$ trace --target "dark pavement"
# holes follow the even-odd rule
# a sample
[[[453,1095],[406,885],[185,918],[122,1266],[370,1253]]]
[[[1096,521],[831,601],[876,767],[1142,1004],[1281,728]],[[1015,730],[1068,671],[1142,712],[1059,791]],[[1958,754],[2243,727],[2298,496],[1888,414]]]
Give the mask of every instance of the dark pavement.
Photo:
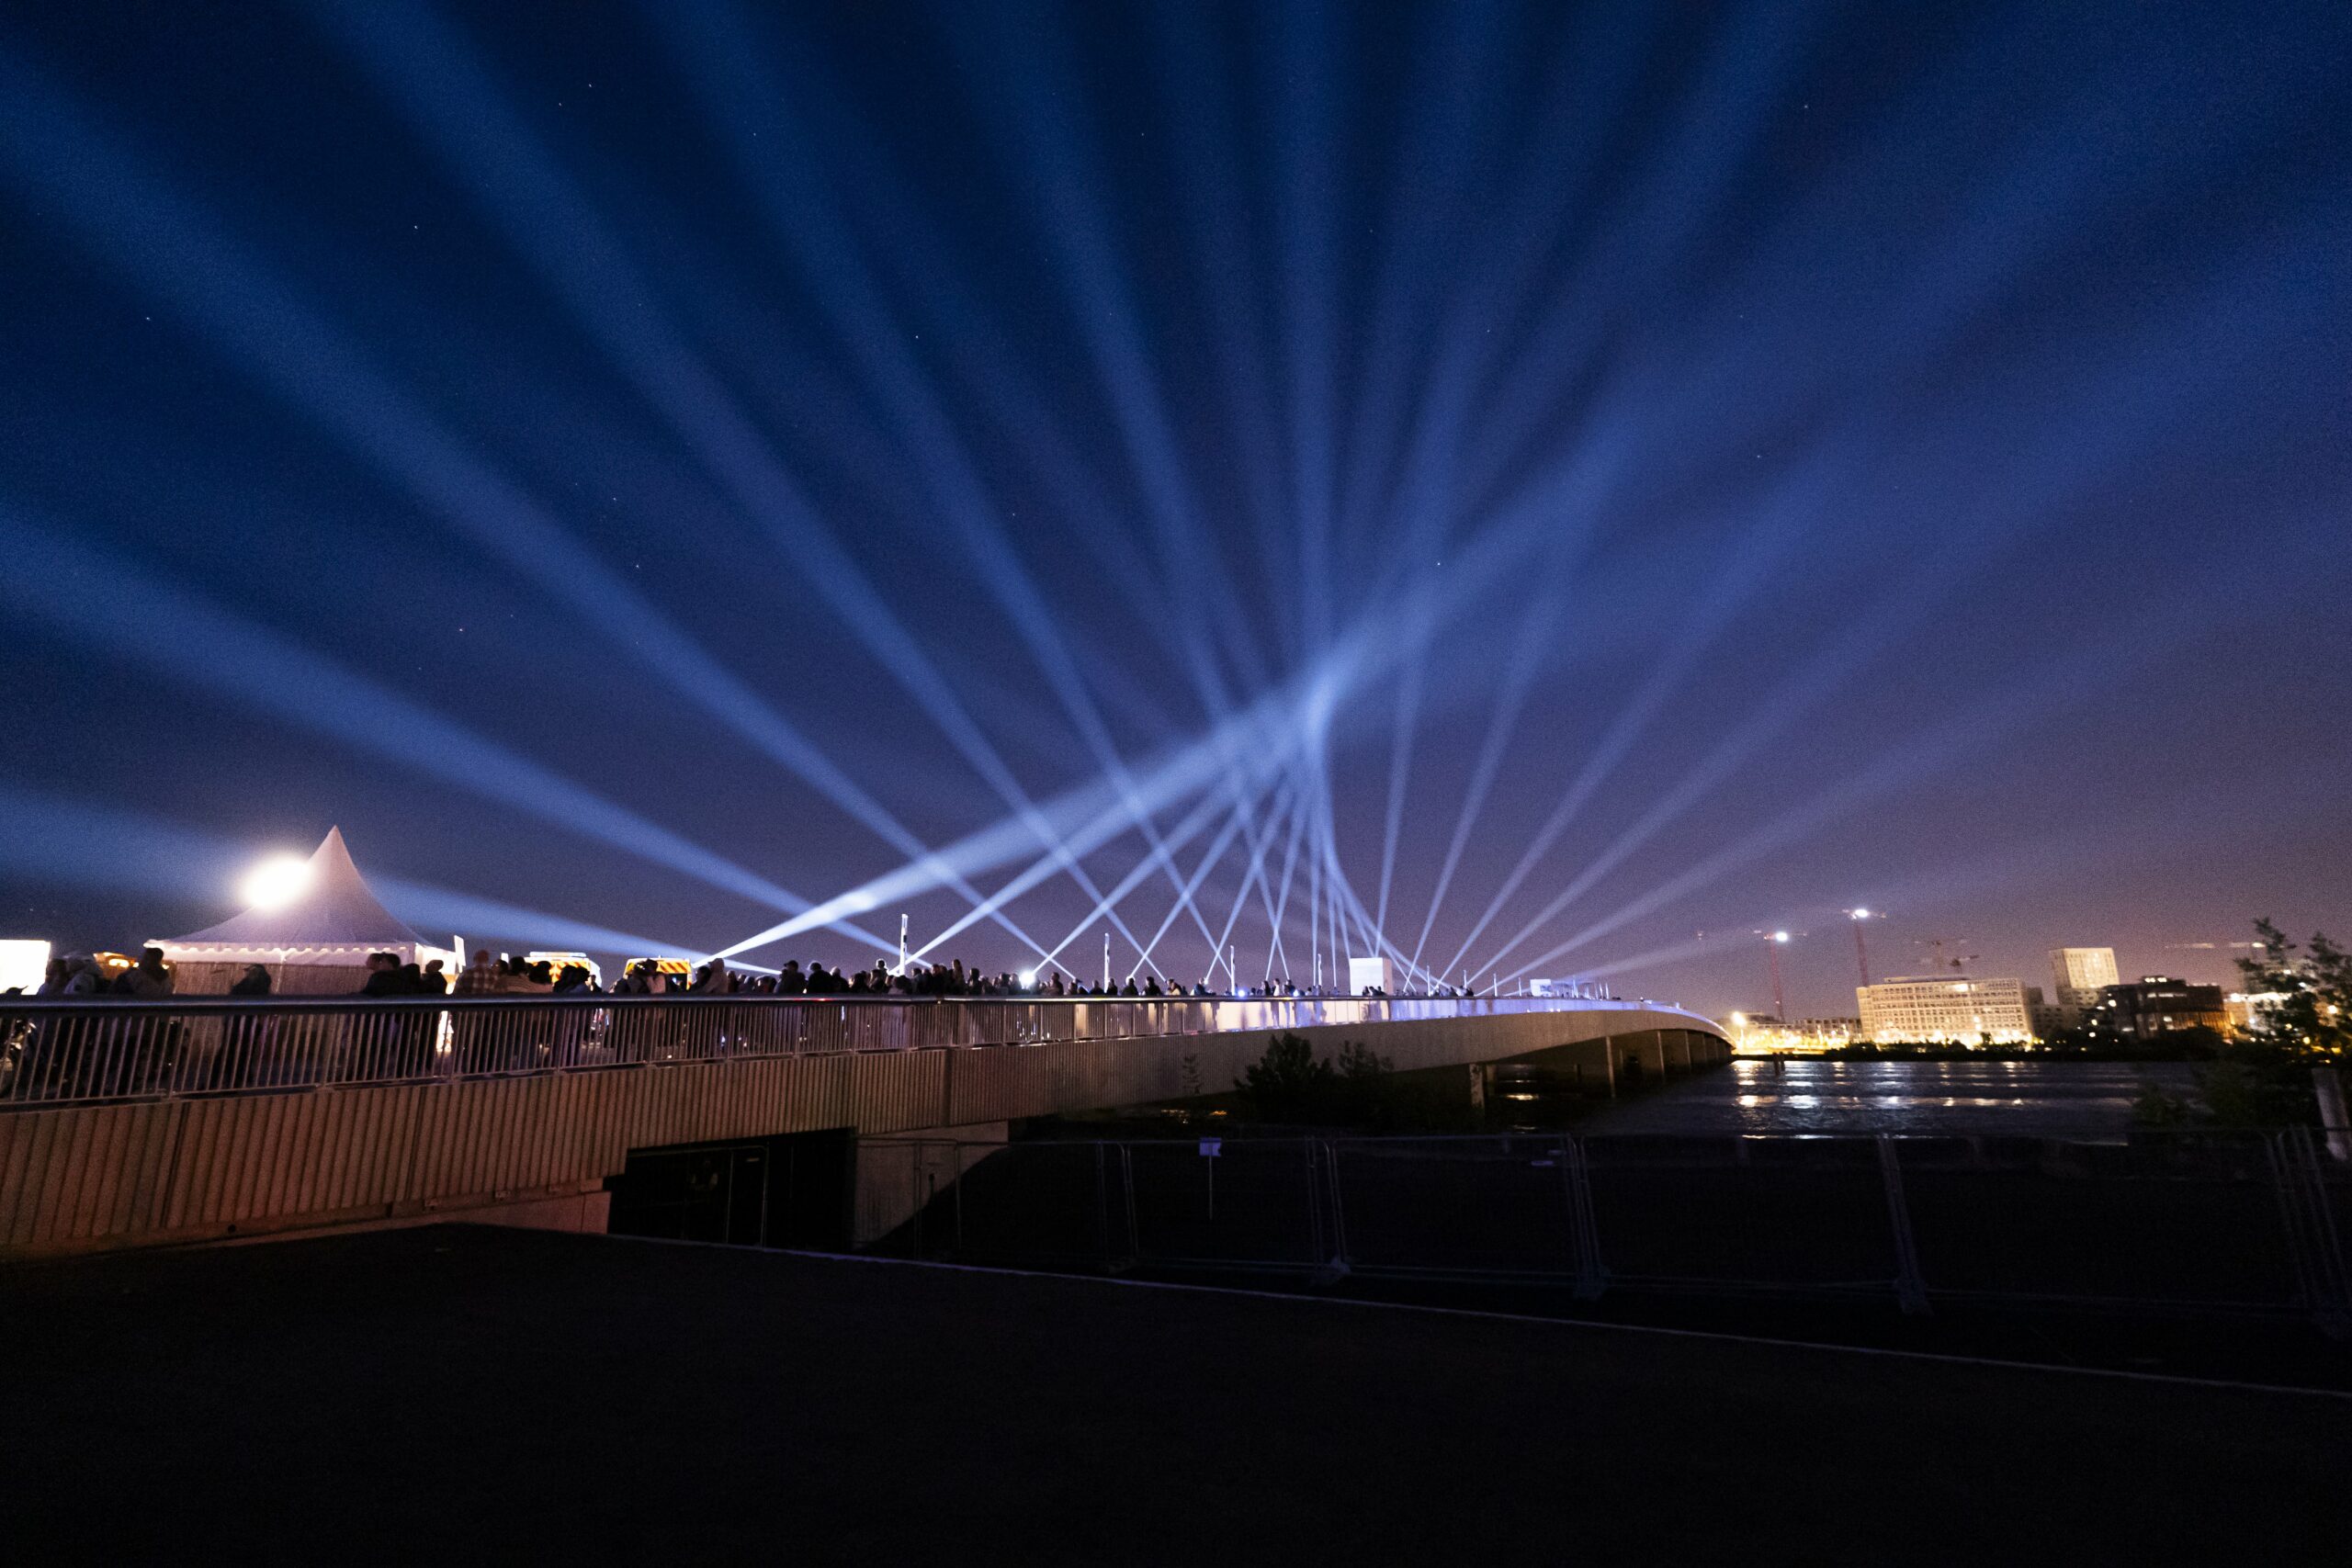
[[[1080,1562],[1785,1562],[2352,1561],[2352,1400],[1357,1305],[452,1225],[317,1240],[93,1259],[0,1272],[6,1529],[13,1561],[259,1558]]]

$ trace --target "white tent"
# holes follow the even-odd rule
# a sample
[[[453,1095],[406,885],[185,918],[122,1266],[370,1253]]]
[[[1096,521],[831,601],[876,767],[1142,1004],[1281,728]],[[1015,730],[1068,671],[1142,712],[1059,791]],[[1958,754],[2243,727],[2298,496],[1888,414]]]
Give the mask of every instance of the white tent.
[[[381,951],[421,964],[438,957],[452,974],[458,965],[455,951],[427,942],[383,907],[355,865],[338,829],[332,829],[307,863],[300,892],[280,906],[252,908],[217,925],[182,938],[153,942],[174,966],[176,994],[224,994],[249,964],[260,964],[270,971],[274,993],[298,995],[355,993],[365,984],[367,957]]]

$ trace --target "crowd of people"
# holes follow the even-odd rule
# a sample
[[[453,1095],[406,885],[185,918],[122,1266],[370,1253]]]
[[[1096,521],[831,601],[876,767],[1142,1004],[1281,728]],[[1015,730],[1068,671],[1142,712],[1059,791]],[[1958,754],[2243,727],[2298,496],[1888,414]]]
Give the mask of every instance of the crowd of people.
[[[76,954],[53,957],[46,966],[44,977],[35,993],[39,998],[65,999],[107,996],[144,999],[166,998],[174,993],[174,978],[159,948],[144,947],[138,962],[112,976],[94,956]]]
[[[532,960],[478,950],[453,978],[437,957],[421,964],[388,951],[369,954],[358,994],[368,998],[634,995],[852,996],[921,998],[1016,996],[1057,998],[1160,998],[1227,995],[1202,983],[1191,987],[1154,975],[1091,985],[1059,971],[1027,983],[1010,972],[989,975],[959,961],[896,972],[885,962],[857,972],[794,959],[774,973],[734,970],[716,957],[687,972],[679,961],[636,959],[608,990],[587,964]],[[174,995],[174,976],[160,948],[148,946],[130,966],[113,974],[86,954],[51,959],[37,995],[44,998],[115,997],[153,1000]],[[259,998],[273,994],[272,974],[265,965],[254,963],[228,989],[231,997]],[[1256,999],[1348,994],[1271,979],[1242,993]],[[1442,989],[1415,995],[1464,996],[1473,992]]]
[[[657,969],[652,961],[639,961],[612,988],[614,994],[664,993],[784,996],[838,995],[917,998],[1011,997],[1061,998],[1174,998],[1226,996],[1204,982],[1191,986],[1156,975],[1093,985],[1059,972],[1028,981],[1009,972],[989,975],[959,960],[902,973],[879,961],[870,969],[846,972],[814,961],[805,967],[794,959],[774,973],[732,971],[718,958],[696,967],[684,982]],[[1244,993],[1253,998],[1346,994],[1298,987],[1287,981],[1272,981]]]
[[[1093,987],[1057,974],[1029,986],[1009,972],[990,975],[959,961],[898,973],[884,962],[857,971],[792,960],[775,972],[730,969],[723,959],[714,958],[684,974],[672,973],[661,960],[636,960],[606,992],[583,965],[571,965],[550,976],[545,963],[524,969],[514,960],[514,970],[481,987],[481,994],[526,989],[557,994],[801,996],[854,996],[922,998],[1011,996],[1159,998],[1216,995],[1204,985],[1188,989],[1171,979],[1164,986],[1157,976]],[[459,976],[458,995],[468,994],[465,976]],[[1283,994],[1278,988],[1258,994]]]

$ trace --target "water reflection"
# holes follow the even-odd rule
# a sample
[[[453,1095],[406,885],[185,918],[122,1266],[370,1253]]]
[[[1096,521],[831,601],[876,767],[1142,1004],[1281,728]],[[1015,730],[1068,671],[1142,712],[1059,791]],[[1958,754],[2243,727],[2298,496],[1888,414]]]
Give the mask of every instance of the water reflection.
[[[1946,1132],[2119,1137],[2129,1125],[2131,1104],[2150,1077],[2177,1095],[2190,1087],[2190,1068],[2181,1064],[2136,1065],[2018,1060],[1877,1062],[1742,1058],[1723,1070],[1705,1073],[1605,1109],[1586,1124],[1595,1133],[1731,1133],[1827,1134]]]

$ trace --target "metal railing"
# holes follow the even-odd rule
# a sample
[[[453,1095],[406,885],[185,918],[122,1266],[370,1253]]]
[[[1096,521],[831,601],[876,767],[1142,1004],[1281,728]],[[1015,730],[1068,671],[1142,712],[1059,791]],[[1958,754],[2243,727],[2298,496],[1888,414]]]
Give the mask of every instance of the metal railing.
[[[963,1170],[952,1186],[917,1188],[910,1214],[876,1249],[928,1258],[1062,1269],[1263,1272],[1326,1280],[1347,1276],[1557,1284],[1580,1300],[1623,1290],[1880,1297],[1917,1314],[1942,1303],[2163,1308],[2312,1317],[2337,1333],[2352,1327],[2352,1292],[2341,1236],[2352,1221],[2352,1168],[2322,1154],[2312,1128],[2255,1131],[2106,1130],[2088,1139],[1950,1134],[1667,1136],[1566,1134],[1041,1142],[961,1145],[955,1159],[923,1158],[924,1142],[861,1151],[919,1170]]]
[[[1550,1011],[1677,1013],[1713,1032],[1705,1021],[1655,1003],[1533,998],[1442,999],[1182,998],[1073,999],[1023,998],[928,998],[662,995],[659,997],[174,999],[0,1000],[0,1109],[310,1087],[347,1086],[823,1053],[1020,1045]]]

